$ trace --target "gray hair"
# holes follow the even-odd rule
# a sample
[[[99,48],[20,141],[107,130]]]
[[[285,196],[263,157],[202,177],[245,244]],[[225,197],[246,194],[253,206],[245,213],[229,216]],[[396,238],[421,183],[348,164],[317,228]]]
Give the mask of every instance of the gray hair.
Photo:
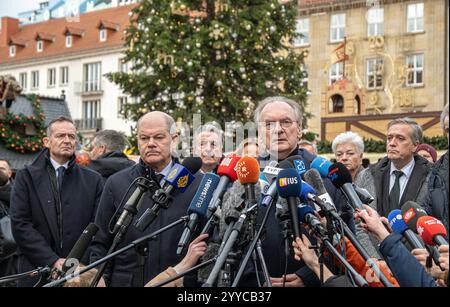
[[[444,123],[446,118],[449,117],[449,103],[448,103],[445,105],[440,117],[440,121],[442,129],[445,129],[445,123]]]
[[[223,143],[223,136],[224,134],[222,129],[221,129],[219,124],[215,122],[211,122],[200,126],[195,130],[194,135],[194,140],[196,140],[196,139],[200,133],[204,132],[208,132],[216,134],[219,138],[220,142],[220,146],[223,147],[222,145]]]
[[[333,141],[332,144],[332,150],[334,154],[336,153],[336,149],[338,145],[346,143],[350,143],[354,144],[356,148],[359,153],[364,153],[364,143],[360,135],[351,131],[347,131],[338,135]]]
[[[400,118],[392,120],[388,125],[388,131],[392,126],[400,124],[408,125],[412,128],[412,132],[411,137],[413,143],[419,142],[420,143],[422,142],[422,138],[423,134],[421,126],[417,124],[417,122],[412,119],[408,117],[403,117],[405,118]]]
[[[75,125],[72,119],[64,116],[60,116],[56,118],[52,120],[51,120],[47,127],[46,131],[47,137],[50,137],[52,133],[52,127],[54,123],[61,122],[68,122],[75,126]]]
[[[283,102],[288,104],[293,110],[296,119],[298,124],[300,125],[302,121],[302,113],[300,109],[299,104],[293,100],[285,97],[279,96],[276,96],[272,97],[268,97],[264,99],[259,102],[257,107],[254,112],[254,119],[255,123],[259,123],[261,113],[266,106],[272,103],[279,102]]]
[[[240,143],[236,150],[236,152],[238,155],[242,155],[242,153],[245,147],[249,145],[255,145],[259,147],[257,140],[253,138],[246,138]]]
[[[126,145],[126,140],[125,135],[121,132],[120,132],[113,130],[102,130],[104,131],[100,131],[95,134],[92,142],[94,146],[105,146],[106,148],[106,152],[117,151],[122,151],[125,149]]]

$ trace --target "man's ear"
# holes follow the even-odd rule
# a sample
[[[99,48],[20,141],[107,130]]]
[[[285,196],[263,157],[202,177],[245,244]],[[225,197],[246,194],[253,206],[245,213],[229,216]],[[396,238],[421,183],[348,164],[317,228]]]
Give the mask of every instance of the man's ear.
[[[49,148],[48,143],[49,145],[49,138],[48,137],[44,137],[43,140],[44,147],[45,147]]]

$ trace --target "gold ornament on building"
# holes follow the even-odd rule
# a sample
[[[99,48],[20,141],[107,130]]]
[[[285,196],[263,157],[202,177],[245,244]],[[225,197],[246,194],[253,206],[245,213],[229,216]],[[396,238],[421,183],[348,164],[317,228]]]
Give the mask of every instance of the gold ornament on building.
[[[187,6],[183,4],[175,3],[177,2],[173,1],[170,6],[171,7],[171,11],[173,15],[188,16],[189,14],[189,10]]]
[[[382,36],[373,36],[369,37],[369,48],[372,49],[379,49],[384,48],[384,37]]]

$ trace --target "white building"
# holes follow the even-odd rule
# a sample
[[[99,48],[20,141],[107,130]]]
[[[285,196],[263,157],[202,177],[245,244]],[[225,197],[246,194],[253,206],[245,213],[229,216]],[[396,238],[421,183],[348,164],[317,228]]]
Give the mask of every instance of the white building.
[[[23,88],[23,93],[34,93],[47,96],[65,96],[69,106],[72,117],[77,122],[79,131],[87,138],[99,129],[114,129],[129,134],[132,123],[124,120],[119,113],[121,104],[132,101],[122,94],[121,90],[103,76],[107,73],[127,69],[127,65],[123,65],[121,60],[124,55],[123,39],[124,31],[129,23],[129,13],[133,5],[129,5],[82,14],[79,21],[70,20],[66,18],[56,19],[29,25],[19,26],[19,20],[6,17],[1,18],[0,39],[0,75],[11,74],[20,82]]]

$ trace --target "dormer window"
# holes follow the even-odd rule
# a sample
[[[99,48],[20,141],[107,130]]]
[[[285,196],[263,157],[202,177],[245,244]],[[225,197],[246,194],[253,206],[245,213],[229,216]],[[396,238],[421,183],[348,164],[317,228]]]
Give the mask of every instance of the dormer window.
[[[10,57],[14,57],[16,54],[16,47],[15,45],[11,45],[9,48],[9,53]]]
[[[43,41],[39,39],[38,41],[37,39],[37,52],[42,52],[43,50]]]
[[[107,38],[107,30],[105,29],[100,29],[99,34],[99,38],[101,42],[105,42]]]
[[[72,36],[69,34],[67,34],[66,37],[66,48],[71,48],[72,46]]]

